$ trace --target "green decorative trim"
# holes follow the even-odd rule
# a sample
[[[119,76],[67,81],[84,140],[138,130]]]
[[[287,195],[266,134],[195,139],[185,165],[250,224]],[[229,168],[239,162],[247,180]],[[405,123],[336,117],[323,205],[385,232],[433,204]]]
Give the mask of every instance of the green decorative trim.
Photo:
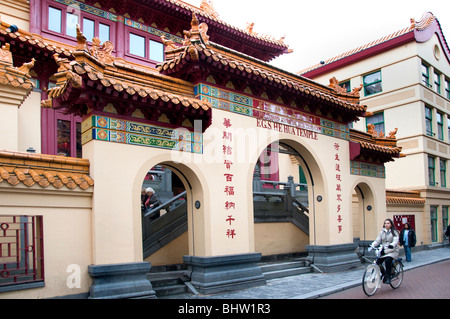
[[[385,167],[382,165],[377,165],[364,163],[355,161],[351,161],[350,164],[350,173],[353,175],[367,176],[368,177],[383,178],[383,180],[386,176],[385,171]]]
[[[298,128],[345,140],[349,140],[350,136],[349,131],[349,126],[342,124],[310,114],[276,104],[271,103],[244,95],[225,90],[206,84],[201,83],[194,87],[194,94],[198,99],[210,102],[213,108],[224,110],[239,114],[253,117],[259,119],[273,122]]]
[[[147,124],[117,119],[103,116],[93,115],[82,122],[82,145],[92,140],[97,140],[127,144],[183,151],[202,154],[203,152],[203,133],[191,132],[184,128],[176,129],[155,126]]]

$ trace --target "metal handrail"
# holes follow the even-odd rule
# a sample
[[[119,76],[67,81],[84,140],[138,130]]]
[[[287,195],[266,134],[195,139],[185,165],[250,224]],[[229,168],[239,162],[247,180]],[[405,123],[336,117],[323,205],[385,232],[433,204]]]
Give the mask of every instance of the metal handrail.
[[[144,218],[149,216],[153,213],[165,208],[169,206],[174,202],[182,197],[183,197],[186,195],[187,191],[185,191],[174,197],[168,201],[150,210],[144,214]]]

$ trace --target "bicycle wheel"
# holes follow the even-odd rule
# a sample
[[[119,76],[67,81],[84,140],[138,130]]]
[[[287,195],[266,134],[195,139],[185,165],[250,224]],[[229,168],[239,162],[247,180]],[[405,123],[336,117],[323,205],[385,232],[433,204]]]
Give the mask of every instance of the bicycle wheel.
[[[393,272],[390,285],[393,289],[395,289],[399,288],[403,280],[403,274],[404,274],[403,270],[403,266],[401,262],[399,261],[394,261],[392,265]]]
[[[364,293],[368,296],[370,296],[374,295],[377,290],[381,285],[381,275],[379,266],[375,264],[370,264],[366,269],[364,273],[362,281],[362,285]]]

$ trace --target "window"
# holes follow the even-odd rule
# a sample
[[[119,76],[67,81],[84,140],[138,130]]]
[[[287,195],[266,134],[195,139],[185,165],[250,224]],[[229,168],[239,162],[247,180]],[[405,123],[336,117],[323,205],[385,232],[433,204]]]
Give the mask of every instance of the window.
[[[162,43],[151,40],[149,40],[150,54],[150,60],[152,60],[158,62],[163,62],[164,60],[164,47]]]
[[[0,215],[0,292],[16,290],[18,285],[24,285],[23,288],[31,288],[42,287],[44,283],[43,235],[42,216]]]
[[[382,90],[381,75],[381,71],[378,71],[364,76],[363,79],[363,83],[365,96],[366,96],[381,92]]]
[[[435,71],[434,76],[434,89],[436,93],[441,94],[441,79],[440,81],[441,74]]]
[[[440,179],[441,187],[446,187],[446,160],[444,159],[440,159]]]
[[[61,33],[62,31],[61,25],[62,17],[62,11],[59,9],[51,7],[49,7],[48,25],[48,29],[55,32]]]
[[[436,185],[435,176],[435,157],[431,156],[428,156],[428,170],[429,184],[430,186],[434,186]]]
[[[145,43],[145,37],[144,37],[130,33],[129,50],[130,53],[141,57],[145,57],[146,56]]]
[[[85,18],[83,18],[83,24],[82,26],[83,34],[86,38],[87,39],[93,39],[95,36],[95,23],[93,20]]]
[[[70,12],[66,12],[66,9],[49,6],[48,15],[48,30],[66,35],[75,38],[76,36],[76,25],[80,24],[81,31],[88,41],[92,41],[93,37],[98,37],[103,44],[106,41],[110,40],[110,36],[112,25],[108,25],[106,21],[102,23],[98,17],[87,14],[83,12],[76,14]]]
[[[366,128],[369,124],[373,124],[374,126],[375,131],[379,133],[381,132],[385,132],[384,121],[384,114],[382,111],[381,113],[377,113],[372,116],[366,118]]]
[[[442,113],[437,112],[437,131],[438,139],[443,140],[444,138],[443,133],[443,128],[444,122],[443,124],[444,118],[444,117]]]
[[[446,78],[445,81],[445,97],[448,99],[450,99],[450,80]]]
[[[434,134],[432,128],[432,110],[431,108],[426,106],[425,109],[425,114],[426,130],[426,134],[430,136],[433,136]]]
[[[73,115],[64,115],[60,113],[56,113],[56,155],[71,157],[75,157],[82,158],[81,130],[81,119]]]
[[[341,87],[346,89],[346,92],[349,92],[347,93],[351,92],[350,84],[350,80],[349,80],[339,83],[339,87],[340,85]]]
[[[427,87],[431,87],[429,75],[429,67],[427,65],[423,64],[422,65],[422,78],[423,84]]]
[[[450,139],[450,117],[447,117],[447,121],[448,131],[449,141]]]
[[[95,37],[97,37],[100,39],[101,43],[103,43],[110,40],[110,26],[88,18],[83,18],[83,23],[81,27],[82,29],[83,34],[89,42]]]
[[[156,41],[152,39],[148,36],[140,35],[130,32],[129,35],[129,53],[136,56],[150,60],[154,62],[164,62],[164,45],[160,42]]]
[[[436,206],[431,206],[430,208],[430,212],[431,230],[431,238],[432,242],[437,242],[438,238],[437,233],[437,225],[438,215],[437,217],[438,207]]]
[[[66,34],[72,37],[76,37],[77,33],[76,32],[76,28],[77,24],[79,24],[78,20],[78,16],[74,14],[68,13],[67,12],[66,19]]]
[[[99,29],[98,36],[102,43],[103,43],[110,40],[110,26],[106,24],[100,23],[99,24]]]

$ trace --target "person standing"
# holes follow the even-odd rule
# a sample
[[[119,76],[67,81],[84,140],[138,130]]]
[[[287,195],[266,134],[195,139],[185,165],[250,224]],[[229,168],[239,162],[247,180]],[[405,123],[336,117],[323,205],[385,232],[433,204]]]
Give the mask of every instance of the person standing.
[[[400,245],[404,247],[405,254],[406,260],[407,262],[411,262],[411,248],[415,247],[416,243],[416,238],[415,231],[411,228],[409,223],[405,223],[405,224],[400,234]]]

